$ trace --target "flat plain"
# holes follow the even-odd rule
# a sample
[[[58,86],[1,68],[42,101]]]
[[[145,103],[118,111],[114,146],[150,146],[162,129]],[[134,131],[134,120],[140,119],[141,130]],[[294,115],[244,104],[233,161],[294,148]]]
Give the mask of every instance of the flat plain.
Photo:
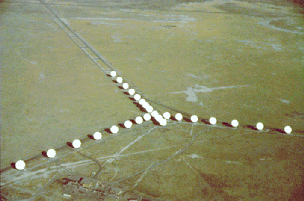
[[[1,77],[1,197],[10,200],[30,199],[35,200],[95,200],[87,197],[91,193],[75,192],[69,196],[65,195],[63,188],[58,180],[70,174],[77,174],[125,186],[134,194],[154,200],[298,200],[303,189],[304,133],[303,77],[304,56],[304,26],[303,15],[290,5],[236,1],[209,1],[203,2],[156,1],[152,3],[143,0],[139,2],[129,1],[101,1],[97,2],[57,1],[47,1],[43,4],[39,1],[1,1],[2,72]],[[130,80],[137,91],[161,113],[169,111],[173,116],[179,111],[186,115],[197,115],[202,119],[217,118],[219,122],[213,126],[200,121],[196,123],[185,121],[180,122],[170,119],[165,127],[147,121],[128,130],[121,127],[117,135],[107,133],[104,129],[144,114],[117,85],[93,62],[53,20],[45,4],[53,9],[62,21],[80,35],[117,69],[122,77]],[[82,138],[101,130],[104,138],[99,142],[88,138],[83,141],[83,146],[79,151],[64,145],[77,138]],[[34,156],[41,156],[27,162],[25,171],[14,170],[9,164]],[[42,156],[40,152],[62,146],[54,160]],[[237,130],[223,124],[234,119],[239,120],[240,126]],[[261,121],[266,128],[262,131],[251,129],[248,125],[254,126]],[[282,131],[287,124],[293,129],[290,136]],[[108,196],[105,200],[118,199]]]

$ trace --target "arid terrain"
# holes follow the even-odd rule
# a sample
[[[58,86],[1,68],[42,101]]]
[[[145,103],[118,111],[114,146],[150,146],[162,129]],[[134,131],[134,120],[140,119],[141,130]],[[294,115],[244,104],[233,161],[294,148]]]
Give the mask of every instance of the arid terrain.
[[[154,1],[116,0],[87,1],[49,0],[44,1],[28,0],[12,1],[0,1],[1,59],[1,200],[127,200],[131,198],[137,200],[300,200],[303,191],[304,153],[304,36],[303,10],[299,5],[280,1],[206,1],[158,0]],[[178,121],[171,117],[164,127],[150,120],[137,125],[134,119],[147,113],[106,73],[113,69],[139,94],[161,114],[169,111],[173,116],[179,112],[185,116],[184,120]],[[14,170],[14,161],[25,160],[26,166],[24,170]],[[51,159],[44,156],[46,151],[51,148],[57,151],[56,157]],[[81,139],[81,148],[72,148],[70,144],[75,139]],[[110,134],[107,129],[116,124],[119,128],[118,134]],[[102,140],[94,140],[91,135],[97,131],[102,133]],[[135,124],[129,129],[121,126],[128,119]],[[229,123],[236,118],[241,126],[233,128]],[[209,117],[216,117],[218,122],[214,125],[208,123]],[[265,128],[260,131],[255,128],[258,122],[262,122]],[[190,115],[197,115],[199,120],[193,124],[190,119]],[[292,128],[291,134],[285,133],[283,128],[288,125]]]

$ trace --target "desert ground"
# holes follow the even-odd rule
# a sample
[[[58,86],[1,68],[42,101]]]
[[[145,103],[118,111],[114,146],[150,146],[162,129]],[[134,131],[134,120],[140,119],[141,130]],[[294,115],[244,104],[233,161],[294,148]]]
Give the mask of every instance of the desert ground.
[[[0,1],[1,63],[1,200],[129,200],[194,200],[299,200],[303,196],[304,148],[304,36],[303,8],[296,4],[279,0],[273,1],[197,1],[167,0],[163,1],[107,0],[93,1],[59,0],[40,1],[32,0]],[[173,117],[177,112],[185,115],[183,120],[168,119],[165,127],[152,120],[136,124],[133,119],[148,113],[106,73],[113,70],[161,114],[168,111]],[[62,184],[63,179],[73,175],[85,179],[81,182]],[[100,190],[96,182],[102,182],[111,189],[119,189],[116,193]],[[13,163],[23,159],[26,165],[24,170],[16,170]],[[54,149],[58,152],[55,158],[48,158],[44,156],[47,149]],[[72,148],[69,143],[78,138],[82,143],[80,148]],[[102,133],[102,140],[90,139],[97,130]],[[240,124],[237,129],[227,125],[235,118]],[[132,120],[134,124],[130,129],[121,126],[127,120]],[[120,128],[117,134],[107,132],[114,124]],[[217,123],[211,126],[208,122],[210,117],[216,117]],[[255,129],[258,122],[262,122],[265,127],[261,130]],[[191,122],[190,115],[198,115],[198,122]],[[293,129],[289,135],[283,130],[288,125]]]

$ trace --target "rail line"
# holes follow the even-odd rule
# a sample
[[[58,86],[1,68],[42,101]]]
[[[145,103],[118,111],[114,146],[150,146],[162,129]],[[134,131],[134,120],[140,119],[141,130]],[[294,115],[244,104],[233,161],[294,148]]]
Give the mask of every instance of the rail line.
[[[174,111],[183,114],[185,121],[176,122],[169,120],[168,125],[169,126],[176,124],[184,124],[193,125],[189,135],[192,137],[191,141],[168,157],[141,170],[112,182],[114,184],[119,183],[137,175],[142,174],[135,184],[133,188],[138,184],[145,175],[147,171],[167,162],[168,161],[184,152],[194,143],[196,138],[203,132],[208,131],[214,128],[238,130],[245,131],[281,135],[295,136],[304,138],[304,135],[290,134],[286,134],[283,130],[275,128],[264,128],[264,130],[257,130],[254,126],[246,125],[240,125],[237,129],[227,125],[230,123],[218,121],[218,123],[214,125],[209,124],[207,119],[199,117],[199,122],[191,122],[190,119],[191,114],[182,111],[150,99],[132,82],[125,77],[118,69],[114,68],[110,62],[104,57],[90,44],[79,34],[66,23],[53,8],[42,0],[39,0],[44,7],[45,10],[52,16],[51,18],[67,35],[99,68],[106,76],[109,71],[115,71],[135,89],[143,97],[150,102],[159,106],[158,111]],[[38,154],[25,160],[26,164],[28,161],[31,165],[36,164],[27,169],[28,173],[35,168],[52,163],[58,163],[58,168],[53,170],[54,172],[61,168],[71,173],[67,168],[63,167],[64,165],[60,164],[60,159],[70,155],[75,152],[86,158],[90,159],[89,164],[94,163],[99,167],[92,178],[97,177],[108,160],[101,165],[99,161],[89,155],[82,153],[78,150],[73,150],[68,148],[67,144],[64,144],[56,149],[62,152],[54,159],[50,159],[44,162],[39,161],[31,162],[32,161],[43,158],[43,155]],[[89,136],[85,136],[79,140],[88,144],[84,144],[83,148],[87,148],[97,144],[102,144],[115,137],[129,132],[129,133],[139,128],[146,128],[143,126],[153,124],[151,122],[145,122],[141,125],[137,125],[130,129],[124,129],[116,135],[110,135],[99,141],[90,140]],[[61,176],[61,173],[52,179],[42,187],[37,189],[30,199],[33,200],[44,192],[55,180]],[[14,180],[14,177],[22,176],[22,171],[11,174],[6,174],[6,180],[10,181]],[[199,132],[192,136],[193,126],[198,125],[206,127],[207,129]],[[109,157],[116,158],[122,152],[137,141],[135,140],[119,152]],[[0,173],[2,173],[13,168],[9,166],[1,170]],[[148,135],[150,131],[148,131],[137,139],[138,141],[144,135]],[[0,184],[6,187],[10,182],[4,182]],[[296,130],[295,133],[303,133],[303,131]],[[105,133],[106,126],[101,132]],[[230,137],[234,135],[229,134],[225,137]],[[211,188],[207,182],[207,188]],[[186,162],[191,169],[192,167]],[[210,138],[211,140],[214,136]],[[188,138],[184,140],[185,142]]]
[[[39,0],[44,9],[52,16],[51,18],[67,35],[86,55],[88,57],[94,62],[105,75],[107,75],[108,71],[114,70],[121,76],[135,89],[139,92],[139,94],[147,100],[163,108],[169,109],[169,110],[183,114],[185,117],[189,117],[192,115],[185,112],[175,108],[171,107],[150,99],[131,81],[127,78],[117,69],[104,57],[90,44],[79,34],[74,30],[65,22],[62,19],[56,11],[56,10],[52,8],[49,4],[44,2],[43,0]],[[284,134],[281,129],[271,128],[266,128],[268,129],[262,132],[269,132],[273,134]],[[41,154],[37,155],[24,160],[29,161],[40,158]],[[243,129],[247,131],[252,131],[261,132],[251,129],[247,126],[242,126]],[[220,126],[210,125],[213,127],[231,129],[235,128],[230,128],[226,126]],[[6,166],[8,167],[3,168],[0,172],[3,172],[11,168],[11,166]],[[295,136],[304,138],[304,135],[290,134],[288,135]],[[64,144],[56,149],[58,150],[62,149],[68,145]],[[88,140],[87,136],[84,137],[79,140],[84,141]],[[198,116],[200,119],[204,119],[202,117]],[[224,122],[218,122],[222,124],[226,122]]]
[[[191,115],[181,110],[175,109],[177,108],[170,107],[158,102],[152,100],[148,98],[147,97],[135,84],[126,77],[116,68],[104,57],[90,44],[78,33],[74,30],[65,22],[64,22],[56,11],[56,10],[42,0],[39,0],[44,7],[43,7],[52,17],[51,19],[60,27],[77,46],[96,64],[105,75],[107,75],[107,72],[112,70],[118,72],[118,74],[126,80],[130,85],[131,86],[139,92],[139,94],[147,100],[154,103],[158,105],[169,109],[173,111],[181,113],[185,116],[186,116],[190,117]],[[104,68],[101,62],[102,62],[106,65],[107,69]]]
[[[117,69],[104,57],[90,44],[79,34],[74,30],[65,22],[62,19],[56,11],[56,10],[42,0],[39,0],[44,9],[52,16],[51,18],[68,36],[99,68],[106,76],[109,71],[114,70],[129,83],[133,88],[137,90],[139,94],[147,100],[165,109],[183,114],[185,117],[189,117],[192,115],[183,111],[150,99],[131,81],[127,78]],[[245,131],[262,132],[273,134],[277,134],[288,135],[280,129],[274,128],[264,128],[267,130],[262,131],[258,131],[254,129],[249,125],[244,126],[239,127]],[[227,123],[219,121],[217,125],[210,125],[202,123],[203,125],[214,128],[229,129],[235,129],[237,128],[226,127]],[[34,156],[26,159],[24,161],[28,162],[42,157],[41,153]],[[11,166],[7,166],[0,171],[2,173],[12,168]],[[80,140],[84,142],[90,140],[87,136],[83,137]],[[65,148],[68,146],[65,144],[55,149],[60,150]],[[287,134],[290,136],[294,136],[304,138],[304,136],[295,134]],[[111,136],[105,139],[110,139],[115,136]],[[206,120],[202,117],[198,116],[202,120]],[[70,154],[69,153],[62,156],[64,157]],[[180,122],[186,124],[188,122]],[[164,111],[163,109],[158,111]],[[96,144],[101,142],[95,142]],[[118,133],[123,133],[122,131]],[[141,125],[137,125],[137,127]]]

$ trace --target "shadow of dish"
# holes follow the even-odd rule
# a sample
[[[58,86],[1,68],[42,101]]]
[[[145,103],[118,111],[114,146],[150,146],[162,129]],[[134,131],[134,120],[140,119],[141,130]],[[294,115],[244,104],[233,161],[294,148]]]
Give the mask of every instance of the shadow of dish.
[[[160,123],[153,117],[151,117],[151,120],[155,125],[160,126]]]
[[[104,129],[107,133],[112,134],[113,134],[110,130],[109,128],[106,128]]]
[[[243,127],[250,129],[257,131],[258,131],[258,129],[251,125],[246,125]]]
[[[67,145],[72,148],[74,148],[74,145],[73,147],[72,142],[67,142]]]
[[[46,151],[42,151],[42,155],[45,157],[49,157],[47,155],[47,152]]]
[[[122,128],[126,128],[124,124],[122,123],[117,124]]]
[[[187,117],[182,118],[187,122],[192,123],[191,119]]]
[[[233,128],[233,127],[230,123],[226,122],[221,123],[225,126]]]
[[[94,139],[93,135],[89,134],[87,135],[89,139]]]
[[[16,169],[16,166],[14,161],[12,164],[11,162],[11,166],[15,169]]]
[[[210,120],[204,119],[203,119],[200,121],[208,125],[211,125],[209,121]]]

